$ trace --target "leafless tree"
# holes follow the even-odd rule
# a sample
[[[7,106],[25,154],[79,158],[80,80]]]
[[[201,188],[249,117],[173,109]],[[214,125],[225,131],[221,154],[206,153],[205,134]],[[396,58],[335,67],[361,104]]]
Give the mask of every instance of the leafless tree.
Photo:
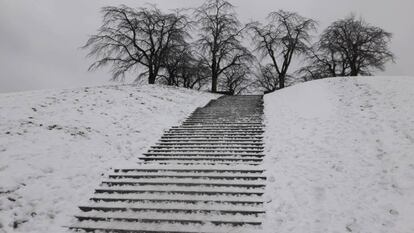
[[[166,75],[160,75],[166,79],[167,85],[172,85],[179,86],[179,77],[181,73],[185,66],[189,66],[193,62],[193,58],[191,48],[188,43],[184,43],[174,46],[170,46],[166,55],[162,66],[166,71]]]
[[[201,89],[203,87],[208,83],[210,79],[210,75],[208,67],[204,63],[201,58],[196,55],[195,51],[195,46],[188,43],[184,43],[179,46],[171,46],[167,54],[163,64],[163,67],[166,73],[160,76],[164,77],[166,84],[169,85],[181,86],[187,88]]]
[[[251,58],[251,55],[247,48],[244,47],[241,42],[243,35],[244,28],[241,25],[234,10],[234,6],[225,0],[209,0],[200,7],[195,10],[195,17],[200,26],[200,38],[196,44],[200,44],[202,60],[209,67],[211,75],[211,92],[217,92],[218,79],[226,70]]]
[[[367,23],[362,19],[356,19],[354,14],[344,19],[339,20],[331,24],[323,33],[319,41],[315,46],[309,58],[311,65],[305,68],[314,71],[316,69],[325,70],[329,72],[321,73],[322,77],[371,75],[374,70],[385,70],[385,64],[389,61],[394,61],[394,55],[389,49],[388,45],[393,35],[378,27],[373,26]]]
[[[318,41],[313,47],[309,49],[308,54],[305,59],[309,64],[304,66],[296,72],[304,81],[319,79],[329,77],[344,76],[348,75],[349,66],[347,62],[345,62],[344,56],[330,46],[322,46]]]
[[[194,58],[190,62],[185,65],[181,67],[180,74],[180,82],[182,82],[182,86],[188,88],[197,89],[199,90],[205,86],[210,82],[210,70],[208,66],[199,58],[193,57]]]
[[[97,34],[91,36],[84,47],[90,49],[89,56],[95,56],[97,60],[89,68],[90,71],[108,65],[112,65],[113,80],[123,80],[126,72],[140,67],[144,67],[145,71],[139,74],[137,79],[147,75],[149,84],[153,84],[156,80],[169,47],[175,41],[183,41],[188,35],[186,30],[189,24],[188,17],[178,11],[166,14],[162,12],[154,6],[147,8],[143,7],[135,9],[122,5],[118,7],[111,6],[102,8],[103,18],[103,24],[99,29]]]
[[[249,28],[253,35],[253,41],[255,44],[255,50],[259,52],[263,58],[268,57],[271,61],[272,70],[268,65],[263,66],[264,69],[260,77],[265,79],[261,81],[269,93],[279,88],[284,88],[289,67],[292,61],[293,56],[303,54],[307,51],[310,40],[310,32],[316,30],[316,23],[314,20],[303,17],[296,13],[281,10],[276,12],[272,12],[267,16],[268,21],[266,25],[256,22],[250,23]]]
[[[272,92],[278,88],[279,83],[279,79],[274,77],[278,77],[273,65],[271,64],[262,65],[258,63],[257,71],[255,73],[256,79],[255,86],[259,89],[264,89],[264,94]]]
[[[252,84],[253,83],[250,77],[251,73],[250,69],[249,64],[243,63],[238,65],[233,66],[225,71],[223,79],[219,83],[219,85],[227,94],[232,95],[238,95],[242,93],[249,88]]]

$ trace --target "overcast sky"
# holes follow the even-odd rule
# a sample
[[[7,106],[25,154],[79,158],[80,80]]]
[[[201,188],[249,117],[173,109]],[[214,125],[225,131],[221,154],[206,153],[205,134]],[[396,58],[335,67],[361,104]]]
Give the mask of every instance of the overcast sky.
[[[182,7],[194,7],[199,5],[204,1],[194,0],[149,0],[145,1],[137,0],[132,1],[72,0],[0,0],[0,92],[7,92],[51,88],[67,88],[79,86],[96,85],[107,83],[111,75],[106,71],[88,72],[87,68],[91,61],[85,58],[86,51],[79,49],[86,41],[89,35],[95,33],[101,22],[100,7],[108,5],[118,5],[122,3],[132,7],[141,6],[146,2],[154,3],[159,7],[165,10]],[[369,23],[383,28],[394,35],[391,47],[397,58],[396,64],[389,64],[386,71],[378,75],[407,75],[414,76],[414,57],[414,18],[413,14],[414,6],[414,0],[267,0],[233,0],[232,3],[237,6],[237,11],[242,22],[247,23],[250,19],[261,20],[271,11],[282,9],[297,12],[304,16],[312,18],[319,22],[319,32],[336,19],[343,18],[353,12],[362,17]]]

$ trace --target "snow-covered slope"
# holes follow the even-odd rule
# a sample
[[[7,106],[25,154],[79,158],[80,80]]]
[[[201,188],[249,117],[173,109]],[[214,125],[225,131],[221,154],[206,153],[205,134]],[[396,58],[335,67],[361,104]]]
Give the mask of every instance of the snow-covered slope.
[[[267,193],[269,213],[268,220],[269,228],[276,232],[318,232],[405,233],[414,232],[414,77],[360,77],[358,78],[343,78],[319,80],[297,85],[265,96],[266,139],[266,162],[269,178]]]
[[[86,200],[99,183],[101,176],[113,167],[133,164],[140,155],[160,137],[164,130],[179,123],[197,107],[205,105],[209,100],[219,96],[190,90],[155,86],[140,86],[123,85],[66,90],[48,90],[0,95],[0,232],[40,232],[64,232],[62,225],[68,225],[70,216],[76,211],[77,205]]]

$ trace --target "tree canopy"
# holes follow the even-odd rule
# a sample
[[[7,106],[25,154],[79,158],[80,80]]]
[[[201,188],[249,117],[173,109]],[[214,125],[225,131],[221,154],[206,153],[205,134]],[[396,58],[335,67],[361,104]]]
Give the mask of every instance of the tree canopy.
[[[310,64],[302,69],[302,72],[311,79],[328,77],[345,76],[371,75],[376,70],[384,71],[386,62],[394,60],[394,56],[389,47],[389,43],[393,35],[378,27],[370,25],[362,19],[358,19],[353,15],[346,18],[336,21],[329,26],[322,34],[319,40],[310,51],[308,58]]]
[[[92,70],[107,65],[112,65],[113,80],[122,79],[127,71],[141,67],[145,68],[145,72],[140,72],[137,78],[140,78],[146,75],[150,84],[154,84],[162,66],[169,48],[175,44],[180,44],[189,36],[186,29],[190,23],[187,16],[178,12],[165,14],[159,9],[154,6],[147,8],[143,7],[135,9],[122,5],[118,7],[105,7],[102,9],[103,17],[103,24],[98,30],[97,34],[91,36],[84,47],[90,49],[89,55],[97,57],[97,61],[92,64],[89,69]]]
[[[218,83],[219,79],[225,71],[239,65],[250,61],[252,56],[248,49],[242,45],[243,33],[244,29],[238,19],[232,4],[224,0],[209,0],[195,10],[195,17],[200,26],[200,39],[196,42],[200,47],[202,60],[210,70],[211,76],[211,92],[217,92]]]
[[[209,84],[211,92],[225,92],[229,94],[239,94],[253,86],[267,93],[280,89],[297,81],[299,76],[304,81],[321,78],[341,76],[371,75],[376,71],[383,71],[387,62],[394,61],[394,55],[390,50],[389,45],[393,35],[379,27],[374,26],[353,15],[336,21],[326,28],[315,43],[312,32],[316,32],[317,22],[294,12],[281,10],[270,12],[264,22],[255,21],[245,24],[239,21],[234,5],[225,0],[207,0],[200,6],[193,9],[177,9],[166,13],[152,4],[145,7],[133,8],[123,5],[102,7],[102,23],[96,34],[92,35],[83,47],[89,50],[88,56],[94,57],[95,61],[90,65],[89,70],[93,70],[107,66],[111,66],[112,80],[122,81],[128,72],[136,75],[136,81],[146,79],[151,84],[158,83],[200,89],[206,89]],[[250,49],[247,39],[247,34],[251,35]],[[305,58],[305,62],[300,62],[299,58]],[[189,11],[193,14],[183,13]],[[257,69],[252,68],[255,64]]]
[[[267,92],[274,91],[279,88],[284,88],[288,71],[294,55],[300,55],[306,53],[309,47],[311,37],[309,32],[316,30],[316,23],[314,20],[306,18],[297,13],[280,10],[275,12],[271,12],[267,18],[267,24],[263,24],[259,22],[254,22],[249,25],[249,29],[253,34],[253,42],[255,45],[255,50],[260,53],[264,57],[268,57],[271,61],[270,65],[264,65],[262,73],[266,75],[261,77],[265,80],[259,80],[263,85]]]

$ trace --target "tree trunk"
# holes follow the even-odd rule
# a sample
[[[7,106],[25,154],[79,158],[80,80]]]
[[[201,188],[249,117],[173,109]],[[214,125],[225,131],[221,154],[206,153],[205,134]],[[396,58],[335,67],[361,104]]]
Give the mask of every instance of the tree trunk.
[[[149,75],[148,80],[148,84],[155,84],[156,76],[153,72],[150,72]]]
[[[217,86],[218,76],[217,63],[213,55],[212,63],[212,67],[211,65],[212,71],[211,69],[212,73],[212,81],[211,92],[216,93],[217,93]]]
[[[279,77],[279,89],[281,89],[285,87],[285,75],[284,74],[280,74]]]
[[[351,76],[358,76],[358,71],[355,69],[351,69],[350,77]]]
[[[173,83],[174,77],[172,74],[169,74],[169,76],[167,80],[168,80],[167,83],[167,85],[172,86],[174,82]]]
[[[217,93],[217,84],[218,78],[217,74],[214,74],[213,72],[212,77],[212,81],[211,92],[216,93]]]
[[[355,62],[352,61],[350,64],[351,72],[350,71],[350,76],[358,76],[359,71],[358,70],[356,65]]]

